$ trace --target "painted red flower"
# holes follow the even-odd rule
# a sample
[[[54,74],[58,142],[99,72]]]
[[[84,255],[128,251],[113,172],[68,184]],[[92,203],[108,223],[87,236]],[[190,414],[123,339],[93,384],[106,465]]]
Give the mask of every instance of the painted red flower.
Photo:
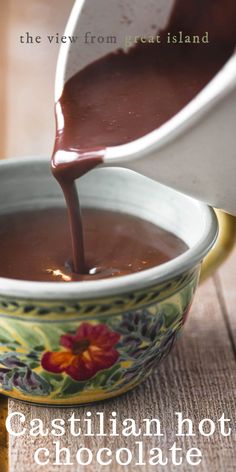
[[[93,325],[85,322],[80,325],[75,335],[69,333],[60,337],[60,344],[65,350],[54,352],[49,352],[44,353],[41,362],[43,368],[50,372],[58,374],[64,372],[77,381],[84,381],[89,379],[95,375],[98,371],[111,367],[117,360],[120,354],[114,348],[120,337],[118,333],[109,330],[107,326],[103,324]]]

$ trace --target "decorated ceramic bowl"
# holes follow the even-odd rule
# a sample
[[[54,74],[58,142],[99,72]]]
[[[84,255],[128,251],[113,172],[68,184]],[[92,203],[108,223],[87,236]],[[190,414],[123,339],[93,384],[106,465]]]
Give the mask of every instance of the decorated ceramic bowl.
[[[92,281],[60,283],[50,282],[32,282],[0,278],[0,392],[11,397],[35,403],[57,405],[84,404],[117,396],[133,388],[150,375],[154,367],[168,354],[184,324],[198,283],[201,262],[214,243],[217,235],[217,220],[213,211],[206,206],[194,200],[131,171],[115,168],[93,170],[79,181],[79,188],[82,206],[124,211],[152,222],[173,233],[184,241],[189,248],[185,253],[166,263],[145,271],[116,278]],[[7,161],[0,163],[0,215],[19,210],[56,207],[65,205],[60,190],[50,173],[48,160],[27,160]]]

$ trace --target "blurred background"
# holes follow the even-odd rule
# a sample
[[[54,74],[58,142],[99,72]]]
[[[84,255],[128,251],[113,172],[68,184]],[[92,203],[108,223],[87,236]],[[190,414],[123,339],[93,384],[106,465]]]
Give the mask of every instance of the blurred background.
[[[38,35],[44,37],[48,35],[62,34],[64,30],[74,0],[4,0],[1,4],[0,28],[1,34],[1,50],[0,65],[1,69],[0,92],[1,119],[0,128],[0,158],[36,155],[50,155],[52,150],[54,134],[54,83],[56,64],[59,47],[56,43],[51,45],[42,38],[42,44],[20,44],[20,36],[28,32],[34,36]]]

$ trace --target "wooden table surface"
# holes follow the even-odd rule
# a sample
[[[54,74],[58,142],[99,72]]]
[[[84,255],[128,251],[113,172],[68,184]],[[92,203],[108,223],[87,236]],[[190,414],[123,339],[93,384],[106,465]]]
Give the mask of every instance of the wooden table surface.
[[[174,433],[175,412],[182,412],[185,418],[191,418],[196,426],[203,418],[210,418],[216,423],[223,413],[235,423],[236,419],[236,318],[235,314],[236,300],[235,282],[236,278],[236,250],[217,274],[206,282],[199,288],[187,323],[182,336],[172,352],[149,380],[133,391],[119,398],[94,406],[69,409],[48,409],[24,404],[11,400],[7,403],[9,412],[22,412],[28,419],[40,418],[48,424],[52,418],[69,418],[74,410],[76,416],[83,417],[88,410],[104,412],[109,417],[114,410],[120,418],[134,418],[138,424],[142,418],[159,418],[164,426],[165,436],[160,446],[166,452],[175,440]],[[178,438],[178,447],[182,447],[184,452],[191,447],[199,447],[204,457],[199,467],[192,467],[184,461],[182,467],[134,466],[112,466],[113,472],[130,471],[150,472],[162,470],[187,472],[193,469],[199,472],[236,472],[236,432],[228,437],[222,437],[218,429],[211,438],[203,437],[197,430],[195,437]],[[33,452],[39,447],[46,447],[52,449],[53,438],[34,439],[26,435],[21,438],[9,438],[9,468],[0,467],[1,472],[35,472],[44,470],[51,472],[101,471],[111,469],[108,467],[90,466],[78,469],[78,465],[56,467],[52,465],[45,467],[36,466],[33,460]],[[84,444],[93,450],[109,445],[112,450],[124,447],[132,448],[136,439],[110,438],[107,442],[102,437],[85,438]],[[69,447],[74,455],[81,444],[81,439],[64,436],[60,438],[62,447]],[[158,447],[156,438],[143,438],[145,448]],[[6,440],[1,426],[0,443],[2,456],[1,460],[4,465],[4,444]]]

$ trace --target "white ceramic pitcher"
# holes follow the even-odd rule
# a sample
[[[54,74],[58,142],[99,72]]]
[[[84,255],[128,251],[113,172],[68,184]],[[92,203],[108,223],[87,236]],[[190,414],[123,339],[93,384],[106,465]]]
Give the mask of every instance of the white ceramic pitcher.
[[[105,157],[105,164],[110,165],[127,167],[143,174],[217,208],[219,208],[236,216],[236,153],[235,149],[236,121],[236,53],[230,60],[214,78],[190,103],[171,119],[159,128],[139,139],[127,144],[108,148]],[[76,0],[66,28],[65,35],[77,37],[74,43],[69,41],[62,45],[59,56],[56,78],[55,97],[57,101],[60,97],[65,82],[74,74],[93,61],[118,48],[126,49],[129,38],[133,38],[138,35],[147,36],[154,34],[154,25],[156,32],[167,25],[175,0],[95,0]],[[92,44],[90,36],[94,36]]]

